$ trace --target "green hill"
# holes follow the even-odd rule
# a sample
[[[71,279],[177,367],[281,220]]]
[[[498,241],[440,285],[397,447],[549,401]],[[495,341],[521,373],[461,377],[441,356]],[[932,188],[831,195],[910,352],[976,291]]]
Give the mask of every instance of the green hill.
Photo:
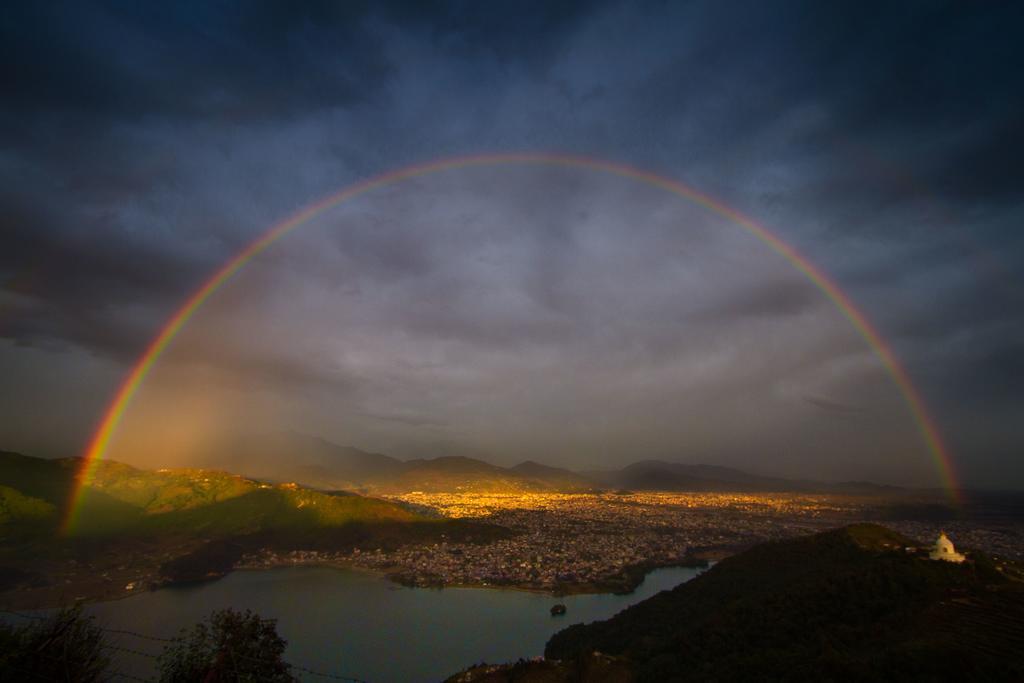
[[[337,526],[355,521],[419,521],[425,518],[396,503],[349,494],[320,492],[290,484],[270,485],[225,472],[191,469],[146,471],[113,461],[98,462],[80,498],[75,533],[90,536],[129,532],[222,535],[282,528]],[[46,460],[0,451],[0,525],[30,519],[57,525],[66,511],[75,474],[82,461],[75,459]]]
[[[56,514],[56,506],[42,499],[27,496],[14,489],[7,486],[0,485],[0,524],[15,522],[23,523],[45,521],[53,518]]]
[[[602,680],[587,674],[596,651],[629,669],[631,679],[642,681],[735,681],[766,680],[808,681],[957,680],[982,681],[1024,680],[1024,584],[1011,578],[983,555],[970,553],[968,562],[957,564],[929,560],[913,541],[876,525],[856,525],[807,537],[763,544],[723,561],[698,578],[630,607],[607,621],[571,626],[552,637],[546,646],[544,667],[521,663],[472,678],[478,681],[521,681]]]
[[[53,460],[31,457],[8,451],[0,451],[0,483],[25,495],[43,500],[59,507],[65,502],[80,460],[74,459],[65,459]]]
[[[224,472],[192,469],[147,471],[112,461],[98,463],[79,498],[72,534],[62,533],[61,528],[81,459],[46,460],[0,451],[0,602],[25,604],[34,607],[56,604],[71,596],[101,600],[124,594],[123,586],[141,581],[151,586],[167,581],[205,579],[230,571],[245,553],[266,550],[285,553],[295,550],[339,551],[396,547],[406,544],[459,540],[478,542],[511,534],[507,529],[492,525],[444,519],[418,512],[403,504],[339,491],[329,492],[308,489],[292,483],[271,484]]]
[[[407,522],[426,521],[426,518],[392,502],[353,495],[319,492],[288,485],[269,486],[263,485],[245,493],[201,506],[191,506],[162,514],[151,515],[142,521],[141,528],[149,530],[167,530],[189,529],[196,533],[213,536],[254,533],[259,531],[334,527],[356,522]]]
[[[102,492],[115,499],[137,507],[146,514],[157,514],[200,507],[231,499],[254,491],[258,487],[257,483],[239,476],[224,472],[186,469],[174,470],[144,471],[119,463],[107,461],[99,464],[90,483],[90,488]]]

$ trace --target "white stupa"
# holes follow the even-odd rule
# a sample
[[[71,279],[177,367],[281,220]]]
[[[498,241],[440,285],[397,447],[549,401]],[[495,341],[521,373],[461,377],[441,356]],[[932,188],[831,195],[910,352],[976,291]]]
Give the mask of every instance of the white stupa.
[[[929,557],[933,560],[939,560],[958,563],[962,562],[966,559],[964,555],[956,552],[953,544],[943,530],[940,534],[930,552]]]

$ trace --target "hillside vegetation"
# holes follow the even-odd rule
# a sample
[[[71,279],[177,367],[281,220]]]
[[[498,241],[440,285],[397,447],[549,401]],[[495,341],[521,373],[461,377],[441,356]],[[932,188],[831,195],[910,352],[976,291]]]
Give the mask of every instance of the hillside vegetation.
[[[42,521],[52,518],[55,514],[56,509],[54,505],[44,500],[25,495],[11,487],[0,485],[0,525],[13,521],[25,522]]]
[[[862,524],[826,532],[813,536],[763,544],[721,562],[698,578],[630,607],[609,620],[569,627],[549,639],[543,663],[525,663],[476,672],[473,681],[599,681],[602,677],[589,675],[596,652],[616,663],[622,681],[876,681],[901,680],[1024,681],[1024,584],[1014,580],[982,554],[970,553],[970,562],[956,564],[929,560],[914,542],[880,526]]]
[[[289,484],[267,484],[225,472],[191,469],[146,471],[115,461],[98,462],[80,498],[74,533],[89,536],[135,532],[142,534],[178,532],[219,536],[282,528],[329,527],[355,522],[394,521],[426,521],[425,517],[399,504],[341,492],[321,492]],[[0,451],[0,524],[31,521],[55,527],[67,511],[75,474],[81,462],[76,459],[46,460]]]
[[[905,549],[917,544],[877,525],[858,525],[804,538],[765,544],[723,562],[697,579],[645,601],[605,622],[568,628],[550,639],[545,656],[563,660],[596,650],[632,660],[640,680],[742,680],[787,678],[793,680],[886,680],[898,678],[945,680],[952,672],[973,680],[1018,680],[1024,676],[1024,585],[1007,579],[982,555],[963,565],[928,560]]]
[[[111,461],[98,463],[79,497],[70,534],[62,528],[81,461],[77,459],[46,460],[0,451],[0,584],[1,602],[43,607],[69,598],[112,598],[139,585],[155,586],[167,582],[213,578],[233,569],[245,554],[266,549],[285,554],[294,550],[343,551],[384,548],[449,539],[479,542],[509,535],[509,530],[492,525],[443,519],[417,511],[403,504],[339,491],[316,491],[291,483],[270,484],[225,472],[193,469],[148,471]]]

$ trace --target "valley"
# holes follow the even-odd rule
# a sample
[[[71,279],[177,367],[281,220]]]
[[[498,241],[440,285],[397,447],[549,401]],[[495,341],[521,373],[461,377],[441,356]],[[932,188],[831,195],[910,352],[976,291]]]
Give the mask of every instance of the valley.
[[[354,464],[373,485],[357,482],[352,488],[378,491],[376,497],[202,469],[146,471],[112,461],[99,463],[84,491],[71,533],[61,532],[77,460],[43,460],[6,452],[0,457],[0,602],[10,608],[39,608],[79,601],[108,600],[171,584],[217,579],[234,570],[303,565],[324,565],[368,570],[410,587],[509,587],[557,595],[633,591],[654,567],[702,566],[762,542],[797,537],[856,522],[884,520],[888,526],[926,542],[944,527],[969,546],[1009,560],[1024,558],[1024,531],[1018,498],[981,497],[969,508],[951,509],[937,493],[861,485],[862,492],[808,492],[804,481],[774,492],[750,491],[769,482],[784,488],[787,480],[761,478],[725,468],[648,461],[624,468],[618,480],[659,468],[700,481],[693,491],[656,491],[583,487],[586,476],[532,462],[506,469],[463,457],[405,462],[321,442],[337,461],[322,461],[319,470],[352,477]],[[307,449],[283,461],[294,464],[310,456]],[[669,485],[682,482],[666,475]]]

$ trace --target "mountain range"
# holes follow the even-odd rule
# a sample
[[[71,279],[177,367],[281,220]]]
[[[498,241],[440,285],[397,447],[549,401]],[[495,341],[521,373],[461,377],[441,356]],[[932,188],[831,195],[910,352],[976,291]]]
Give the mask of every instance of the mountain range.
[[[608,490],[699,492],[782,492],[895,493],[902,489],[865,482],[843,482],[835,483],[762,476],[723,466],[643,460],[615,470],[577,472],[528,460],[511,467],[503,467],[469,457],[453,456],[403,461],[387,455],[334,444],[322,438],[287,432],[267,436],[240,438],[216,444],[202,455],[204,465],[241,473],[249,477],[279,482],[288,481],[323,490],[345,490],[374,495],[390,495],[414,492],[513,492],[546,491],[578,492]]]

